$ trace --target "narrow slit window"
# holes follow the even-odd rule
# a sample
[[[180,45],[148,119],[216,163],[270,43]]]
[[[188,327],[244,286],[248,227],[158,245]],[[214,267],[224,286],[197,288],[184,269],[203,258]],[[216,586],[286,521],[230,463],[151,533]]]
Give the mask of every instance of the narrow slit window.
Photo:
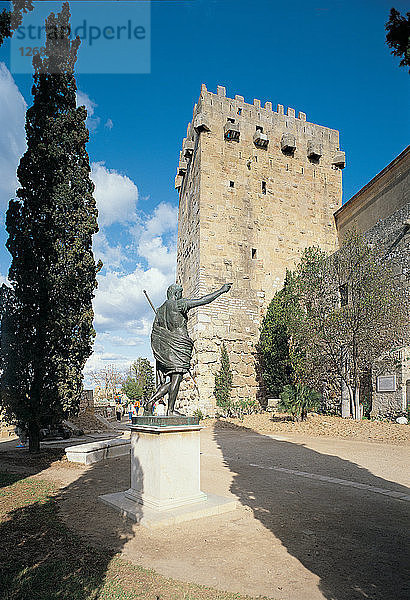
[[[234,188],[234,181],[231,180],[229,183],[230,188]]]
[[[286,171],[289,171],[289,164],[286,164]]]
[[[348,284],[342,284],[344,285],[339,286],[340,306],[343,307],[348,305],[348,299],[349,301],[348,294]]]
[[[261,185],[262,194],[266,194],[266,181],[263,181],[262,180]]]
[[[304,167],[301,168],[301,173],[304,174]]]
[[[257,257],[257,250],[256,248],[252,248],[251,253],[252,259],[256,259]]]

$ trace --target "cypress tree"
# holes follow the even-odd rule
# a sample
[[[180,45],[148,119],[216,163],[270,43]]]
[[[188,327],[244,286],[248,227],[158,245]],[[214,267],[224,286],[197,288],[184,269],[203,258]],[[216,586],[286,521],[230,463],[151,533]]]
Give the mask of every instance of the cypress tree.
[[[11,10],[4,9],[0,14],[0,46],[2,45],[5,39],[12,36],[15,30],[17,30],[23,21],[23,14],[33,10],[33,0],[13,0],[11,3]]]
[[[95,264],[92,249],[92,235],[97,232],[97,215],[87,151],[88,133],[85,123],[87,114],[84,107],[76,108],[76,86],[74,70],[80,39],[69,40],[69,5],[64,3],[60,14],[51,13],[46,22],[46,49],[43,57],[36,55],[33,59],[34,72],[33,103],[26,116],[27,151],[21,159],[17,174],[21,186],[17,192],[18,200],[10,200],[6,221],[9,237],[6,245],[12,256],[9,278],[13,288],[7,295],[6,309],[2,321],[2,353],[1,400],[9,419],[28,427],[30,451],[38,451],[40,427],[77,413],[82,390],[82,369],[91,352],[94,338],[92,300],[96,286],[96,274],[100,266]]]
[[[221,364],[219,372],[215,376],[215,384],[214,393],[216,400],[216,405],[224,409],[229,409],[230,403],[230,398],[232,387],[232,382],[233,378],[228,354],[224,342],[221,347]]]

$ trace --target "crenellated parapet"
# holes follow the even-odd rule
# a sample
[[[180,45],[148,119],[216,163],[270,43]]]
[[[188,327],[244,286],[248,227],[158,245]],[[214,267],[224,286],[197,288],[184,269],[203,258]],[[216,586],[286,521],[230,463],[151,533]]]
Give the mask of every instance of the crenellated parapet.
[[[277,104],[275,111],[271,101],[266,101],[263,106],[259,99],[254,99],[252,103],[245,102],[244,97],[237,94],[234,98],[227,97],[225,87],[218,85],[216,93],[208,91],[205,84],[202,84],[198,102],[194,107],[192,121],[188,124],[186,137],[183,142],[182,152],[185,159],[192,158],[196,138],[202,134],[217,135],[222,134],[226,142],[235,142],[250,140],[253,146],[258,149],[283,152],[292,155],[297,152],[316,164],[324,161],[333,169],[343,169],[345,165],[345,156],[339,147],[339,134],[337,130],[307,121],[306,113],[290,107],[285,108],[282,104]],[[181,175],[179,167],[177,175]]]

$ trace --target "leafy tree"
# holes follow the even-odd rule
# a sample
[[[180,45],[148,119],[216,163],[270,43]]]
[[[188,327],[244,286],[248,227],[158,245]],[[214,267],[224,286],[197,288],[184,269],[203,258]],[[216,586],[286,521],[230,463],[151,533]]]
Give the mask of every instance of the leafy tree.
[[[16,29],[22,24],[23,14],[33,10],[33,0],[14,0],[12,3],[12,10],[3,9],[3,10],[0,14],[0,46],[1,46],[5,38],[11,37]]]
[[[295,372],[295,381],[322,390],[327,381],[343,380],[349,392],[352,417],[360,418],[359,406],[362,381],[366,377],[374,362],[381,354],[405,343],[408,312],[407,299],[402,282],[395,278],[385,259],[382,248],[368,245],[364,238],[356,232],[350,232],[339,251],[328,257],[318,249],[307,249],[296,271],[294,292],[303,315],[289,323],[292,343],[302,359],[294,362]]]
[[[126,379],[122,386],[123,391],[130,400],[134,402],[141,399],[143,395],[141,386],[133,377],[129,375]]]
[[[18,176],[21,186],[17,192],[18,200],[10,200],[6,223],[9,235],[7,246],[12,256],[9,278],[12,284],[2,324],[1,351],[2,355],[1,400],[9,418],[27,424],[31,451],[39,451],[39,431],[43,425],[56,422],[77,412],[82,392],[82,369],[91,352],[94,338],[92,300],[96,286],[96,273],[99,267],[94,261],[92,250],[92,235],[97,232],[97,216],[86,146],[88,134],[85,124],[87,114],[84,107],[76,108],[76,86],[74,70],[80,39],[72,41],[68,38],[70,12],[66,2],[57,16],[52,12],[46,22],[47,33],[44,58],[37,55],[33,58],[34,71],[33,106],[28,109],[26,119],[27,150],[20,162]],[[51,35],[51,31],[59,31],[61,35]]]
[[[391,8],[388,22],[386,24],[386,44],[392,49],[391,52],[393,55],[402,57],[400,62],[400,66],[410,66],[410,12],[407,12],[406,17],[401,15],[395,8]]]
[[[153,394],[155,389],[154,378],[154,370],[150,362],[147,358],[143,358],[139,357],[136,361],[132,363],[131,368],[135,380],[139,387],[141,391],[140,397],[142,398],[144,402],[150,399]]]
[[[276,293],[268,308],[262,323],[258,348],[258,355],[262,371],[262,377],[268,394],[277,399],[285,386],[293,382],[293,369],[291,361],[290,348],[290,338],[289,325],[290,307],[292,303],[292,295],[290,292],[292,274],[288,271],[285,279],[285,283],[283,289]]]
[[[221,363],[219,372],[215,376],[215,382],[214,393],[216,400],[216,405],[221,408],[226,410],[230,407],[230,402],[233,378],[228,354],[224,342],[221,347]]]
[[[285,385],[281,394],[281,399],[278,404],[278,408],[290,413],[295,421],[300,421],[306,419],[308,411],[317,410],[320,405],[320,394],[307,386],[299,383],[292,385]]]

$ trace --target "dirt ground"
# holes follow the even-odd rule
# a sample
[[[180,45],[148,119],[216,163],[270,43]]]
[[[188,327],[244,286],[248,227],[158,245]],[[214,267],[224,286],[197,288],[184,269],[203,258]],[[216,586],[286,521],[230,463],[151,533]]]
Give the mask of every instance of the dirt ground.
[[[322,436],[374,442],[410,445],[410,426],[390,422],[365,420],[357,421],[350,419],[343,419],[339,417],[315,414],[310,414],[308,420],[301,422],[295,422],[282,413],[266,413],[247,415],[242,421],[238,419],[206,419],[202,422],[204,426],[229,427],[241,425],[263,434],[270,433],[298,434],[316,437]]]
[[[264,595],[277,600],[407,600],[410,591],[405,589],[408,545],[405,526],[408,521],[409,492],[408,487],[409,462],[406,425],[403,435],[391,430],[394,443],[376,435],[388,436],[389,424],[374,424],[376,433],[369,431],[366,441],[318,434],[319,429],[309,422],[315,437],[300,429],[306,424],[288,425],[290,430],[254,431],[246,420],[242,423],[210,423],[201,431],[201,487],[203,491],[238,499],[238,508],[230,513],[194,521],[160,530],[150,531],[126,520],[98,500],[98,495],[127,489],[129,485],[129,457],[123,457],[101,462],[89,467],[77,466],[58,459],[58,449],[52,462],[43,465],[37,476],[59,482],[61,514],[67,524],[90,542],[106,548],[108,553],[152,569],[168,577],[255,596]],[[9,442],[0,444],[0,467],[12,470],[16,451]],[[39,471],[35,466],[26,463],[26,468]],[[259,422],[259,428],[270,425]]]

